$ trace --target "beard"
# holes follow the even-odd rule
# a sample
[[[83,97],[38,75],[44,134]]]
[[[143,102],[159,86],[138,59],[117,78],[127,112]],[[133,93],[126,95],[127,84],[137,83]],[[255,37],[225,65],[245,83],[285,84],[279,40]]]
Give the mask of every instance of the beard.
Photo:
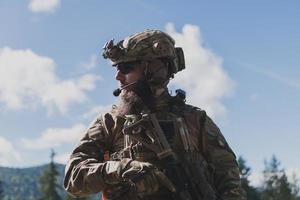
[[[144,106],[144,104],[140,97],[133,91],[131,90],[123,90],[120,96],[120,102],[118,103],[117,110],[119,115],[123,115],[138,114],[143,110]]]

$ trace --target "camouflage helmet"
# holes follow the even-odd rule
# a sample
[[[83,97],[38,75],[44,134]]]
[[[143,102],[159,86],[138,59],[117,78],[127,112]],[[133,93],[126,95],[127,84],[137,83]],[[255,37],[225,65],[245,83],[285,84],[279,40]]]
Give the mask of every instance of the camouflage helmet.
[[[106,43],[103,48],[103,57],[112,61],[113,66],[117,65],[121,63],[131,62],[138,61],[150,61],[156,59],[166,59],[170,63],[171,69],[171,75],[172,75],[184,69],[185,67],[184,57],[182,48],[174,46],[175,42],[169,35],[159,30],[150,30],[146,30],[129,36],[114,45],[114,40],[111,40]]]

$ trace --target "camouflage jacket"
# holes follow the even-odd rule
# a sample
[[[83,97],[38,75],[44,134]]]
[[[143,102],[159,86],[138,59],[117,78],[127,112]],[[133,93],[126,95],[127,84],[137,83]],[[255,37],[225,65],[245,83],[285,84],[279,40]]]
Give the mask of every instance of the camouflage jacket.
[[[188,105],[184,105],[180,112],[175,112],[165,111],[158,113],[158,120],[173,119],[175,115],[181,118],[188,132],[189,151],[187,152],[181,139],[177,132],[170,137],[174,137],[172,148],[179,156],[184,157],[192,155],[202,154],[208,162],[207,173],[207,178],[216,191],[220,199],[229,200],[245,200],[246,198],[240,182],[239,171],[235,156],[219,129],[209,117],[203,114],[204,112],[197,108]],[[109,159],[109,155],[116,155],[113,153],[121,151],[124,147],[124,135],[122,131],[125,122],[125,118],[112,113],[107,113],[98,117],[87,130],[85,135],[81,140],[79,145],[74,149],[66,166],[64,184],[65,189],[71,194],[75,196],[83,196],[104,191],[112,187],[107,184],[102,174],[105,167],[105,161]],[[151,154],[145,154],[142,160],[158,165],[160,165]],[[169,199],[159,194],[145,199]],[[123,195],[121,199],[126,199]]]

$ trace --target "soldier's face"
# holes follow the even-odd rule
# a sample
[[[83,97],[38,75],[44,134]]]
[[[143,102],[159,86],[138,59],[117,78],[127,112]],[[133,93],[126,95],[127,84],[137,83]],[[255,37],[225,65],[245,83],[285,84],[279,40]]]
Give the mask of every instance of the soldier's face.
[[[122,87],[129,84],[134,82],[142,78],[143,74],[143,69],[140,65],[139,63],[129,63],[131,64],[126,64],[126,66],[125,67],[119,66],[117,66],[116,70],[117,68],[115,79],[119,81],[119,86]],[[130,88],[129,86],[128,90]]]
[[[115,77],[119,82],[120,87],[123,87],[140,79],[143,78],[143,67],[133,63],[129,66],[127,65],[126,67],[122,68],[122,66],[117,66],[116,76]],[[118,112],[123,115],[135,113],[138,106],[137,105],[141,104],[140,100],[139,99],[135,93],[131,90],[133,86],[130,86],[122,90],[120,97],[120,101],[118,107]]]

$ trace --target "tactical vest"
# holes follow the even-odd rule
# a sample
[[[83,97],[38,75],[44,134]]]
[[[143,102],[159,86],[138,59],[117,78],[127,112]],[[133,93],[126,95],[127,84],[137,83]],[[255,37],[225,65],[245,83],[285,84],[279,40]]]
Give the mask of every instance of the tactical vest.
[[[186,169],[188,177],[181,177],[180,181],[193,178],[192,182],[201,186],[201,179],[203,174],[199,175],[199,171],[203,171],[205,178],[210,183],[212,183],[212,179],[209,166],[207,161],[209,157],[206,150],[206,140],[207,140],[204,128],[206,113],[198,108],[183,104],[185,105],[172,105],[171,109],[161,111],[154,113],[157,119],[160,127],[164,134],[172,150],[178,158],[178,160]],[[173,172],[168,170],[170,163],[166,163],[166,161],[158,159],[157,155],[146,147],[140,142],[136,141],[129,136],[119,133],[114,140],[119,142],[115,142],[111,148],[111,151],[106,152],[104,156],[106,160],[119,160],[123,158],[132,158],[130,159],[151,163],[162,171],[165,172],[168,177],[172,177],[173,182],[179,181],[174,176]],[[176,199],[171,193],[162,187],[157,194],[142,198],[147,200],[160,199]],[[138,120],[138,116],[130,115],[132,116],[127,116],[122,120],[117,117],[117,118],[122,125],[118,131],[121,132],[126,124],[135,122],[133,120]],[[207,196],[206,191],[201,191],[204,198]],[[123,137],[123,144],[120,143],[120,139],[116,139],[119,137]],[[206,190],[204,187],[197,190]],[[150,139],[146,135],[145,139]],[[121,199],[126,199],[123,195]],[[145,134],[141,132],[140,134]]]

